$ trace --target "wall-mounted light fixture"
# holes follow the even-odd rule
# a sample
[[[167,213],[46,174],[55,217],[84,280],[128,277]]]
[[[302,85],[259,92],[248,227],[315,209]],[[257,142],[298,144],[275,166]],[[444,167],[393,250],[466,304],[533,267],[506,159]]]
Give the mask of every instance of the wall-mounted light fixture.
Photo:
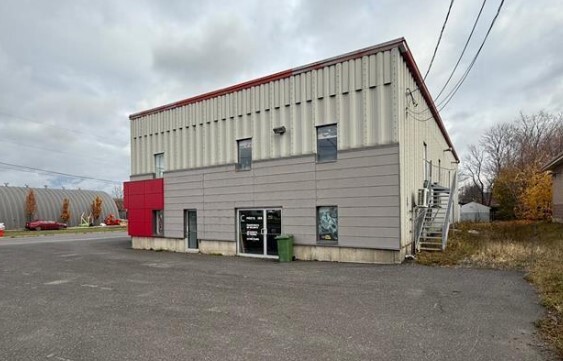
[[[453,152],[453,148],[449,147],[450,148],[444,149],[444,152]]]
[[[273,128],[273,132],[276,134],[281,135],[285,133],[286,131],[286,130],[285,126],[279,126],[281,127],[277,127]]]

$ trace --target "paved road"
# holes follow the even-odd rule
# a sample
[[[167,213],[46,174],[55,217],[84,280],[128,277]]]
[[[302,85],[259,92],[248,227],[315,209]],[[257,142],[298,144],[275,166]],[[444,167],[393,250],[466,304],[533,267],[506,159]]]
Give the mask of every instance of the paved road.
[[[118,239],[125,240],[129,239],[126,231],[115,231],[111,232],[96,232],[77,234],[68,233],[51,235],[35,235],[28,237],[6,237],[0,238],[0,246],[9,245],[35,244],[40,243],[55,243],[64,242],[85,241]]]
[[[62,241],[46,238],[40,243],[9,244],[3,239],[0,246],[0,360],[309,360],[546,360],[550,357],[536,337],[533,322],[543,314],[533,290],[523,279],[521,273],[481,270],[435,268],[412,265],[384,266],[309,262],[283,264],[257,259],[131,250],[128,239],[118,235],[117,239]]]

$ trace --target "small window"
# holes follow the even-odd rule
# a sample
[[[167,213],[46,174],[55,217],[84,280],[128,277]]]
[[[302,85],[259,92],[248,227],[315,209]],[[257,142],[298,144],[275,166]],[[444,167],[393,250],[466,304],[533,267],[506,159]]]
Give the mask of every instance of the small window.
[[[337,159],[337,125],[328,125],[326,126],[321,126],[317,127],[317,162],[333,161]]]
[[[238,140],[238,159],[237,170],[250,170],[252,163],[252,143],[251,139]]]
[[[164,226],[163,211],[161,210],[154,210],[153,213],[153,235],[158,236],[164,236]]]
[[[338,242],[338,208],[335,206],[322,206],[317,208],[317,224],[318,242]]]
[[[158,178],[162,178],[163,176],[163,172],[165,171],[164,158],[164,153],[159,153],[154,155],[155,161],[155,177]]]

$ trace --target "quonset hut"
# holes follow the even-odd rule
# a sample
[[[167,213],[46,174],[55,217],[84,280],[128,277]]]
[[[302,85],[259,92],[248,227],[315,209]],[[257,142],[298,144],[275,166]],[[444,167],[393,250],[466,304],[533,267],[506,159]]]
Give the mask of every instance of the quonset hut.
[[[36,198],[37,208],[34,218],[44,220],[59,221],[64,198],[68,198],[69,202],[71,217],[68,223],[69,226],[75,226],[79,224],[81,215],[84,211],[86,215],[90,214],[92,201],[98,196],[102,199],[102,212],[100,218],[101,220],[110,214],[118,215],[118,210],[114,201],[110,195],[104,192],[96,191],[82,190],[45,189],[37,188],[15,187],[0,187],[0,223],[4,223],[7,229],[13,229],[24,228],[26,223],[25,208],[26,198],[30,189],[33,189]]]

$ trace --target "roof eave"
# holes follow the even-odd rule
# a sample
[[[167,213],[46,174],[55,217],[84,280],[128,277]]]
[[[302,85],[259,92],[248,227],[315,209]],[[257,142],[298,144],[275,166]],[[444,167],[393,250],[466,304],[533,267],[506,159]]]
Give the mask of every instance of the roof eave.
[[[217,90],[206,93],[161,106],[135,113],[130,115],[129,119],[133,120],[148,115],[172,109],[215,97],[220,96],[237,91],[253,87],[270,82],[290,77],[290,76],[332,65],[337,63],[388,50],[399,46],[405,42],[405,38],[398,38],[393,40],[373,46],[361,49],[323,60],[262,77]]]

